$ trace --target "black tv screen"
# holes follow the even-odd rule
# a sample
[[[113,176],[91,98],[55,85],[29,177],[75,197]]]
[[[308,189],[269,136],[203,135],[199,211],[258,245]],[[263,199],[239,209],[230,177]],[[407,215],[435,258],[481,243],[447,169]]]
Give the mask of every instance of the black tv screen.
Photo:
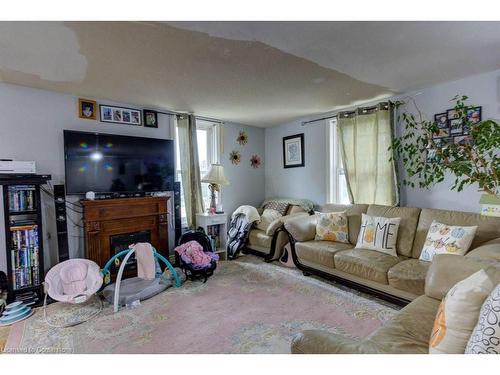
[[[67,194],[84,194],[89,191],[97,193],[130,193],[164,191],[173,191],[175,169],[174,162],[174,145],[172,140],[168,140],[95,133],[72,131],[64,130],[65,161],[65,177]]]

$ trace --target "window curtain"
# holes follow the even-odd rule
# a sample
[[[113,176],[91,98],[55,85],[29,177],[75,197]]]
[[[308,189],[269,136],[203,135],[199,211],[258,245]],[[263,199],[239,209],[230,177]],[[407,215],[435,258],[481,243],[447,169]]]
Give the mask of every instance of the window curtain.
[[[203,213],[203,202],[201,190],[201,183],[199,162],[197,141],[196,122],[194,115],[176,115],[176,121],[180,159],[180,163],[183,192],[187,223],[188,227],[195,227],[196,213]]]
[[[352,112],[341,112],[338,116],[338,129],[339,141],[350,199],[352,203],[395,205],[399,203],[396,174],[394,162],[390,160],[392,155],[389,149],[393,138],[392,111],[388,103],[380,103],[379,105],[369,108],[360,108]]]

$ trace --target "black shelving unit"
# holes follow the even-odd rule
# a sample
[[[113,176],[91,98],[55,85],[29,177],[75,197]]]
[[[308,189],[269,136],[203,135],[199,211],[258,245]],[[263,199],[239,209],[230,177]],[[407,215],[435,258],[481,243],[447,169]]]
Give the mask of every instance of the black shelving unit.
[[[37,306],[43,302],[43,283],[44,277],[43,226],[42,219],[40,185],[44,184],[51,179],[51,175],[22,174],[0,174],[0,183],[3,191],[7,270],[8,276],[8,290],[9,302],[21,300],[28,304]]]

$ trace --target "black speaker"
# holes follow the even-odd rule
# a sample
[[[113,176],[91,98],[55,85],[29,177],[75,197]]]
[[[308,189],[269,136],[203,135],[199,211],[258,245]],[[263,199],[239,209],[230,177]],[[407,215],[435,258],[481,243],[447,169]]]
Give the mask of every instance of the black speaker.
[[[175,182],[174,183],[174,213],[175,235],[175,245],[177,246],[178,243],[182,233],[182,229],[181,208],[181,183],[177,181]]]
[[[66,198],[64,185],[54,185],[54,199],[56,219],[56,224],[58,247],[58,254],[59,262],[61,262],[69,259],[68,233],[67,226],[66,202]]]

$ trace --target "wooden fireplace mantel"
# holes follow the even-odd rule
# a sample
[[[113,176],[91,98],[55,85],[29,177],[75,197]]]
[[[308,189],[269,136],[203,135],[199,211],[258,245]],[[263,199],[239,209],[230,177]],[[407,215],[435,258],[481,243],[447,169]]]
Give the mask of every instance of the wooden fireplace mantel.
[[[162,255],[168,258],[169,253],[168,242],[167,202],[170,197],[140,197],[138,198],[124,198],[97,200],[81,200],[80,202],[83,207],[83,211],[85,246],[85,257],[95,262],[102,268],[111,257],[110,237],[115,235],[132,233],[144,231],[150,231],[151,243]]]

